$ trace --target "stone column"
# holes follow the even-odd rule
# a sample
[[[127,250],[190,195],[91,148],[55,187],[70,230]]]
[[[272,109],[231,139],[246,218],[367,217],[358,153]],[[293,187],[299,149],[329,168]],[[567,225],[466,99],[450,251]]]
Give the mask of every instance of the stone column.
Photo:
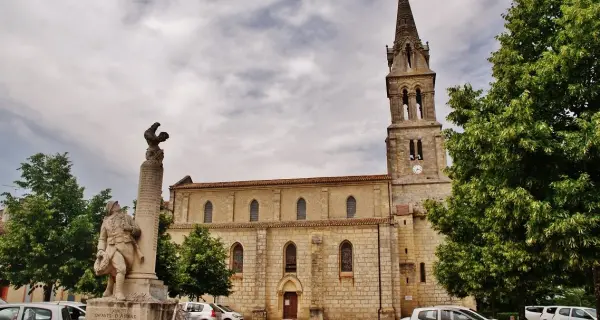
[[[189,199],[190,193],[188,192],[182,192],[181,195],[182,199],[181,204],[181,216],[184,223],[189,223],[194,221],[190,221],[189,212]],[[138,190],[138,206],[136,209],[136,216],[139,206],[139,194],[140,190]],[[140,180],[142,177],[142,173],[140,173]],[[143,171],[143,169],[140,170]],[[162,184],[162,179],[161,182]]]
[[[266,275],[267,253],[267,228],[257,229],[256,250],[256,262],[255,285],[255,305],[252,318],[253,320],[257,319],[266,320],[267,315],[266,306]]]
[[[227,198],[226,206],[227,208],[227,222],[232,222],[234,221],[234,217],[235,199],[235,192],[231,191],[233,192],[230,192]]]
[[[132,267],[132,271],[127,277],[131,279],[157,279],[155,272],[159,215],[162,191],[163,173],[163,168],[162,159],[148,159],[141,164],[137,200],[135,215],[135,220],[142,231],[141,235],[138,241],[141,251],[144,255],[145,259],[142,264],[136,258]],[[187,207],[189,196],[184,196],[183,207],[184,216],[187,216]]]
[[[409,116],[410,120],[414,120],[418,119],[417,113],[418,111],[416,105],[416,93],[414,92],[410,92],[409,95]]]
[[[380,245],[379,249],[380,253],[381,283],[381,308],[380,312],[381,316],[380,319],[385,320],[395,320],[395,314],[393,306],[392,285],[393,287],[392,272],[391,242],[390,235],[391,227],[387,224],[379,224],[380,232]]]
[[[425,113],[426,111],[425,119],[430,120],[435,120],[436,118],[435,106],[434,95],[434,91],[423,92],[423,103],[425,107]]]
[[[320,202],[321,210],[320,209],[321,215],[321,220],[325,220],[329,219],[329,195],[328,188],[321,188]]]
[[[311,235],[311,294],[311,301],[309,309],[310,315],[310,320],[323,320],[323,284],[324,263],[322,239],[322,234],[316,233]]]
[[[402,103],[401,96],[396,96],[396,95],[390,97],[390,109],[392,121],[392,123],[397,123],[402,121],[403,117]]]
[[[382,213],[381,210],[381,190],[379,185],[375,185],[374,187],[373,185],[373,208],[374,212],[373,213],[375,217],[381,217]]]
[[[282,220],[281,219],[281,189],[277,189],[273,190],[272,198],[273,204],[273,220],[278,221]]]

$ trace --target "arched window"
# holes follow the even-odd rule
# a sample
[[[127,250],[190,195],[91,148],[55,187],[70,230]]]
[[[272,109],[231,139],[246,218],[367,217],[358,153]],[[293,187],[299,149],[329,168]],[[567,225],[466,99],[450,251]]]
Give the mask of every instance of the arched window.
[[[423,154],[422,140],[421,142],[420,138],[417,142],[417,154],[418,160],[422,160],[424,159]]]
[[[410,140],[409,143],[409,159],[412,160],[410,161],[415,160],[416,156],[415,151],[415,147],[414,140]]]
[[[426,274],[425,263],[420,263],[420,281],[424,283],[426,282]]]
[[[409,120],[410,118],[409,100],[408,93],[407,89],[404,89],[403,92],[402,98],[403,110],[403,114],[404,120]]]
[[[251,222],[256,221],[258,221],[259,215],[259,204],[257,200],[252,200],[251,204],[250,205],[250,220]]]
[[[352,244],[348,241],[343,241],[340,246],[340,272],[353,272],[353,251]]]
[[[231,257],[232,255],[231,264],[231,269],[232,269],[234,273],[243,273],[243,254],[244,256],[242,244],[238,243],[236,243],[232,246],[232,250]]]
[[[353,196],[349,196],[347,199],[346,203],[347,209],[347,218],[354,218],[356,213],[356,200]]]
[[[424,114],[422,100],[422,96],[421,91],[420,89],[416,89],[416,102],[418,111],[417,115],[418,114],[419,119],[423,119],[424,118]]]
[[[299,198],[297,202],[297,220],[306,220],[306,202],[303,198]]]
[[[297,269],[296,256],[296,247],[294,243],[291,242],[286,245],[285,250],[285,257],[284,261],[285,265],[285,273],[295,273]]]
[[[408,68],[412,68],[412,60],[411,62],[412,53],[411,49],[410,44],[406,44],[406,48],[407,64]]]
[[[207,201],[205,204],[204,209],[204,223],[210,223],[212,222],[212,218],[213,206],[211,201]]]

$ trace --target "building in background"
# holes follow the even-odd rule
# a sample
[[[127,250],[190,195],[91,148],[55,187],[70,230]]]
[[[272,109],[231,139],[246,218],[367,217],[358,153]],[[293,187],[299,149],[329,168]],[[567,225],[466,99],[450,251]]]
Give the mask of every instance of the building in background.
[[[29,292],[31,288],[29,285],[21,287],[17,289],[9,285],[3,285],[3,279],[0,279],[0,297],[8,303],[29,302],[43,302],[43,290],[41,285],[37,286],[30,294]],[[51,297],[51,301],[67,300],[72,301],[81,301],[82,296],[72,294],[60,287]],[[8,211],[5,207],[4,209],[0,209],[0,237],[6,232],[5,225],[9,218]]]
[[[391,122],[387,129],[387,174],[378,175],[205,183],[196,183],[188,176],[171,186],[169,207],[176,221],[168,231],[176,242],[181,242],[197,223],[208,227],[213,235],[220,237],[230,252],[229,266],[235,271],[233,293],[230,297],[220,297],[218,301],[243,312],[246,317],[267,314],[269,319],[307,318],[319,314],[328,319],[368,318],[395,319],[410,315],[415,307],[439,304],[460,304],[475,308],[475,299],[452,299],[436,282],[432,271],[436,247],[443,238],[431,228],[422,204],[427,199],[442,199],[451,194],[451,181],[442,173],[447,164],[440,124],[437,120],[434,100],[435,72],[430,69],[429,46],[421,42],[408,0],[399,0],[394,45],[386,50],[389,72],[386,78],[386,94],[389,99]]]

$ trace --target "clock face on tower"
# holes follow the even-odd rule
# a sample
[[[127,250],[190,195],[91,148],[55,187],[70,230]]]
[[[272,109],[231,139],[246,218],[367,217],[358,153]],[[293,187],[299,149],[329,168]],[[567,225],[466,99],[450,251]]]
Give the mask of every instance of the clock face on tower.
[[[413,169],[413,173],[417,174],[421,174],[423,169],[421,165],[415,165],[414,167],[413,165],[412,171]]]

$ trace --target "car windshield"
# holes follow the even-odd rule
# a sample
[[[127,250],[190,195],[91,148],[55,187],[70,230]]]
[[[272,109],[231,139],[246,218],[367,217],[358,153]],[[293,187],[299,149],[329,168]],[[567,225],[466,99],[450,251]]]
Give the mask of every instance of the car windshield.
[[[222,305],[218,305],[220,308],[226,312],[233,312],[233,310],[231,310],[231,309],[227,307]]]
[[[472,310],[468,309],[461,309],[459,310],[465,313],[475,319],[480,320],[489,320],[484,317],[480,315],[476,312]]]
[[[591,308],[589,309],[585,309],[586,313],[587,312],[594,317],[597,318],[597,313],[596,309],[591,309]]]
[[[86,306],[80,306],[78,307],[84,311],[86,311]]]

